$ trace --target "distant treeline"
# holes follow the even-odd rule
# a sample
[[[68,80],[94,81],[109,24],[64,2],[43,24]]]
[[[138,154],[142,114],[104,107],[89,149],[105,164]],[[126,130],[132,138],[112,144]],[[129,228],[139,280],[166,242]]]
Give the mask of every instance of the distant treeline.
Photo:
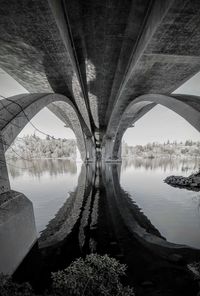
[[[21,138],[17,138],[15,141],[7,151],[5,156],[8,158],[16,159],[55,158],[69,158],[76,159],[77,153],[77,145],[76,140],[72,139],[62,139],[60,138],[56,139],[53,137],[47,136],[46,139],[42,139],[34,134],[35,135],[28,135]],[[200,142],[196,142],[189,140],[183,142],[172,142],[168,141],[162,144],[154,142],[143,145],[130,146],[123,141],[122,146],[122,157],[144,157],[148,158],[161,157],[200,157]]]
[[[188,141],[177,143],[176,141],[172,142],[168,141],[167,142],[162,144],[154,142],[155,143],[150,143],[146,145],[142,145],[130,146],[127,143],[123,142],[122,145],[122,157],[145,157],[150,158],[167,156],[168,157],[200,157],[200,142],[195,142],[190,140],[186,140]]]
[[[28,135],[21,138],[17,138],[15,141],[7,151],[5,157],[14,159],[19,158],[25,159],[42,158],[71,158],[76,159],[76,151],[77,147],[76,140],[72,139],[56,139],[52,137],[47,136],[45,140],[35,135]]]

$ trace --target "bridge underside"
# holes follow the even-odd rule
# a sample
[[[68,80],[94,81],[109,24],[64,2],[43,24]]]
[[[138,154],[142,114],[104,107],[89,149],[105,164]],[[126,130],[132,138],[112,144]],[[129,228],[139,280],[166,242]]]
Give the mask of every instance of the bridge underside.
[[[183,0],[144,1],[136,0],[105,1],[41,0],[30,0],[10,1],[2,0],[0,12],[1,33],[0,66],[32,94],[44,94],[56,93],[65,97],[67,101],[74,105],[72,115],[68,107],[62,102],[55,101],[50,104],[45,103],[46,106],[73,129],[79,142],[86,141],[85,147],[80,149],[83,160],[93,160],[98,157],[110,161],[118,158],[120,142],[125,130],[158,103],[168,107],[182,116],[199,130],[199,97],[185,97],[181,95],[172,98],[171,93],[187,80],[200,70],[200,50],[199,46],[200,12],[200,2]],[[82,134],[81,138],[77,133],[77,117],[80,127],[78,129]],[[29,102],[29,96],[24,96],[25,104]],[[12,137],[6,140],[12,142]]]
[[[136,0],[104,1],[42,0],[32,0],[10,1],[2,0],[0,14],[1,32],[0,67],[15,79],[32,94],[44,94],[56,93],[65,97],[67,101],[74,105],[72,115],[68,107],[62,102],[55,101],[50,104],[43,103],[66,124],[73,129],[79,142],[86,142],[81,150],[83,160],[93,160],[98,157],[110,161],[118,158],[120,142],[123,134],[126,129],[158,103],[167,106],[182,116],[199,130],[199,98],[181,96],[172,98],[171,93],[187,80],[200,70],[200,50],[199,46],[200,12],[200,1],[163,0],[145,1]],[[29,102],[29,96],[24,96],[25,104]],[[140,96],[147,96],[146,101]],[[11,143],[12,137],[6,141]],[[157,94],[154,99],[152,94]],[[84,145],[79,143],[79,148]],[[195,124],[193,120],[193,114],[195,118]],[[77,129],[77,117],[79,124]]]
[[[3,242],[8,237],[12,240],[7,242],[8,247],[14,245],[17,250],[15,267],[19,264],[36,240],[36,235],[32,205],[23,195],[11,191],[4,153],[24,127],[42,108],[46,107],[62,120],[64,124],[72,128],[76,136],[82,160],[86,162],[102,160],[102,169],[109,162],[120,160],[120,143],[126,129],[139,119],[158,103],[178,113],[200,132],[200,97],[171,93],[200,70],[200,0],[174,0],[100,0],[18,0],[1,0],[0,11],[0,67],[24,87],[30,93],[0,100],[0,223],[0,236]],[[110,170],[104,170],[98,174],[103,176],[105,189],[110,207],[117,202],[124,193],[111,181],[118,178],[116,172],[109,174]],[[21,230],[24,231],[27,244],[23,250],[20,245],[16,248],[15,241]],[[125,195],[124,204],[119,210],[127,228],[128,219]],[[12,220],[18,227],[18,231],[14,234]],[[2,255],[6,250],[5,245],[0,245]],[[31,230],[28,234],[25,222],[29,223]],[[12,273],[14,268],[10,266],[6,272]],[[168,245],[162,242],[162,248],[168,249]],[[4,230],[9,228],[9,237]],[[98,179],[97,171],[92,174]],[[99,184],[94,190],[99,190]],[[148,248],[152,244],[147,242]]]
[[[1,136],[4,142],[4,149],[9,146],[20,131],[25,125],[42,107],[46,106],[68,126],[72,128],[76,136],[83,161],[93,161],[97,159],[111,161],[120,159],[120,145],[122,137],[127,128],[140,118],[157,104],[163,105],[178,113],[199,130],[200,98],[194,96],[172,95],[172,92],[200,70],[200,49],[199,45],[200,17],[200,2],[196,0],[192,1],[182,0],[166,0],[142,1],[138,0],[100,1],[47,0],[11,1],[2,0],[0,11],[1,35],[0,58],[0,67],[31,93],[2,101],[0,114]]]

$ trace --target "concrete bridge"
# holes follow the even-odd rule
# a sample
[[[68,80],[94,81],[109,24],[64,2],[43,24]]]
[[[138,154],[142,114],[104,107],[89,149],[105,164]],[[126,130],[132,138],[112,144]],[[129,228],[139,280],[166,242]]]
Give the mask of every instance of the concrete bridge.
[[[78,140],[78,144],[83,161],[94,161],[97,157],[107,161],[120,159],[119,147],[123,134],[127,128],[157,104],[163,105],[178,113],[191,123],[195,128],[199,129],[199,98],[181,95],[171,96],[172,92],[200,70],[199,28],[200,4],[198,0],[189,1],[171,0],[149,0],[102,1],[76,1],[52,0],[8,1],[2,0],[0,13],[1,31],[0,66],[23,86],[30,94],[16,97],[1,103],[1,129],[7,147],[30,119],[46,105],[53,112],[66,124],[72,128]],[[18,118],[18,128],[14,131],[14,122],[9,111],[14,109],[13,116]],[[22,112],[26,110],[28,117]]]
[[[4,152],[23,128],[45,105],[68,126],[72,128],[77,138],[78,145],[83,161],[92,162],[98,159],[107,162],[120,161],[120,145],[122,137],[126,129],[157,104],[164,105],[182,116],[196,128],[200,131],[200,97],[171,93],[200,70],[200,49],[199,45],[200,37],[200,0],[122,0],[98,1],[92,0],[86,1],[76,0],[28,0],[11,1],[2,0],[0,10],[0,67],[22,85],[30,93],[0,100],[0,195],[10,191],[10,187],[5,160]]]

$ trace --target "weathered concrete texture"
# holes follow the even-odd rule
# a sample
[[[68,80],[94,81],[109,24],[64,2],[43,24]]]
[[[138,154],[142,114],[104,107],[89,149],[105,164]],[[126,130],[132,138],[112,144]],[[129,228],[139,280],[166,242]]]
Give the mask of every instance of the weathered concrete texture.
[[[17,1],[11,0],[9,2],[2,0],[0,11],[0,33],[1,37],[0,56],[0,66],[13,77],[30,92],[34,93],[55,92],[65,95],[71,99],[77,106],[86,123],[90,129],[89,117],[82,91],[68,50],[67,51],[61,37],[52,12],[46,0],[42,0],[26,1],[28,0]]]
[[[85,126],[85,133],[90,133],[83,121],[73,104],[69,99],[64,96],[55,94],[24,94],[1,100],[0,113],[0,128],[3,137],[5,150],[7,149],[17,136],[27,123],[43,108],[48,105],[53,103],[50,108],[57,116],[61,118],[64,123],[70,124],[76,136],[82,159],[85,160],[87,154],[85,141],[85,137],[83,131]]]
[[[200,25],[199,21],[200,9],[200,3],[197,1],[155,1],[155,4],[149,12],[146,22],[137,45],[131,58],[128,69],[115,100],[115,105],[113,109],[108,110],[110,119],[107,130],[109,137],[117,129],[119,120],[130,102],[137,98],[140,95],[151,93],[169,94],[198,71],[200,68],[199,49],[196,48],[199,41],[199,31]]]
[[[4,202],[0,204],[0,269],[0,273],[8,274],[12,274],[20,264],[36,241],[37,239],[37,235],[35,226],[35,222],[32,203],[21,193],[10,191],[1,195],[0,197]]]
[[[96,127],[104,125],[105,114],[111,93],[113,82],[116,77],[116,85],[120,82],[127,65],[131,51],[137,39],[146,11],[148,5],[148,1],[135,1],[123,0],[118,1],[112,0],[108,2],[104,0],[102,1],[75,1],[71,0],[65,2],[73,39],[82,76],[87,86],[89,101],[92,114]]]

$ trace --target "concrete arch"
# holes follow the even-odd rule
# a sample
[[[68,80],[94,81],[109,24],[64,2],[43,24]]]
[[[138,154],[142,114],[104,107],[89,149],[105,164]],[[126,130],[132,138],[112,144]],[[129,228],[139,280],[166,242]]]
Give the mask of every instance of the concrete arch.
[[[186,120],[195,128],[200,132],[200,97],[196,96],[183,95],[179,94],[175,95],[148,94],[142,95],[132,101],[126,108],[120,119],[117,127],[111,127],[110,131],[107,132],[108,135],[111,134],[110,148],[106,147],[105,159],[108,160],[108,156],[112,160],[117,160],[121,157],[119,155],[121,142],[123,135],[127,128],[131,126],[135,122],[150,110],[157,104],[162,105],[170,109],[178,114]]]
[[[3,138],[5,150],[10,146],[20,132],[31,119],[40,111],[46,106],[60,118],[67,126],[71,127],[74,132],[77,139],[77,144],[79,148],[82,160],[84,161],[91,156],[91,151],[88,151],[88,141],[85,132],[83,128],[84,125],[80,117],[78,112],[72,102],[66,97],[62,95],[51,93],[53,94],[48,94],[24,94],[4,99],[0,101],[0,130]]]

